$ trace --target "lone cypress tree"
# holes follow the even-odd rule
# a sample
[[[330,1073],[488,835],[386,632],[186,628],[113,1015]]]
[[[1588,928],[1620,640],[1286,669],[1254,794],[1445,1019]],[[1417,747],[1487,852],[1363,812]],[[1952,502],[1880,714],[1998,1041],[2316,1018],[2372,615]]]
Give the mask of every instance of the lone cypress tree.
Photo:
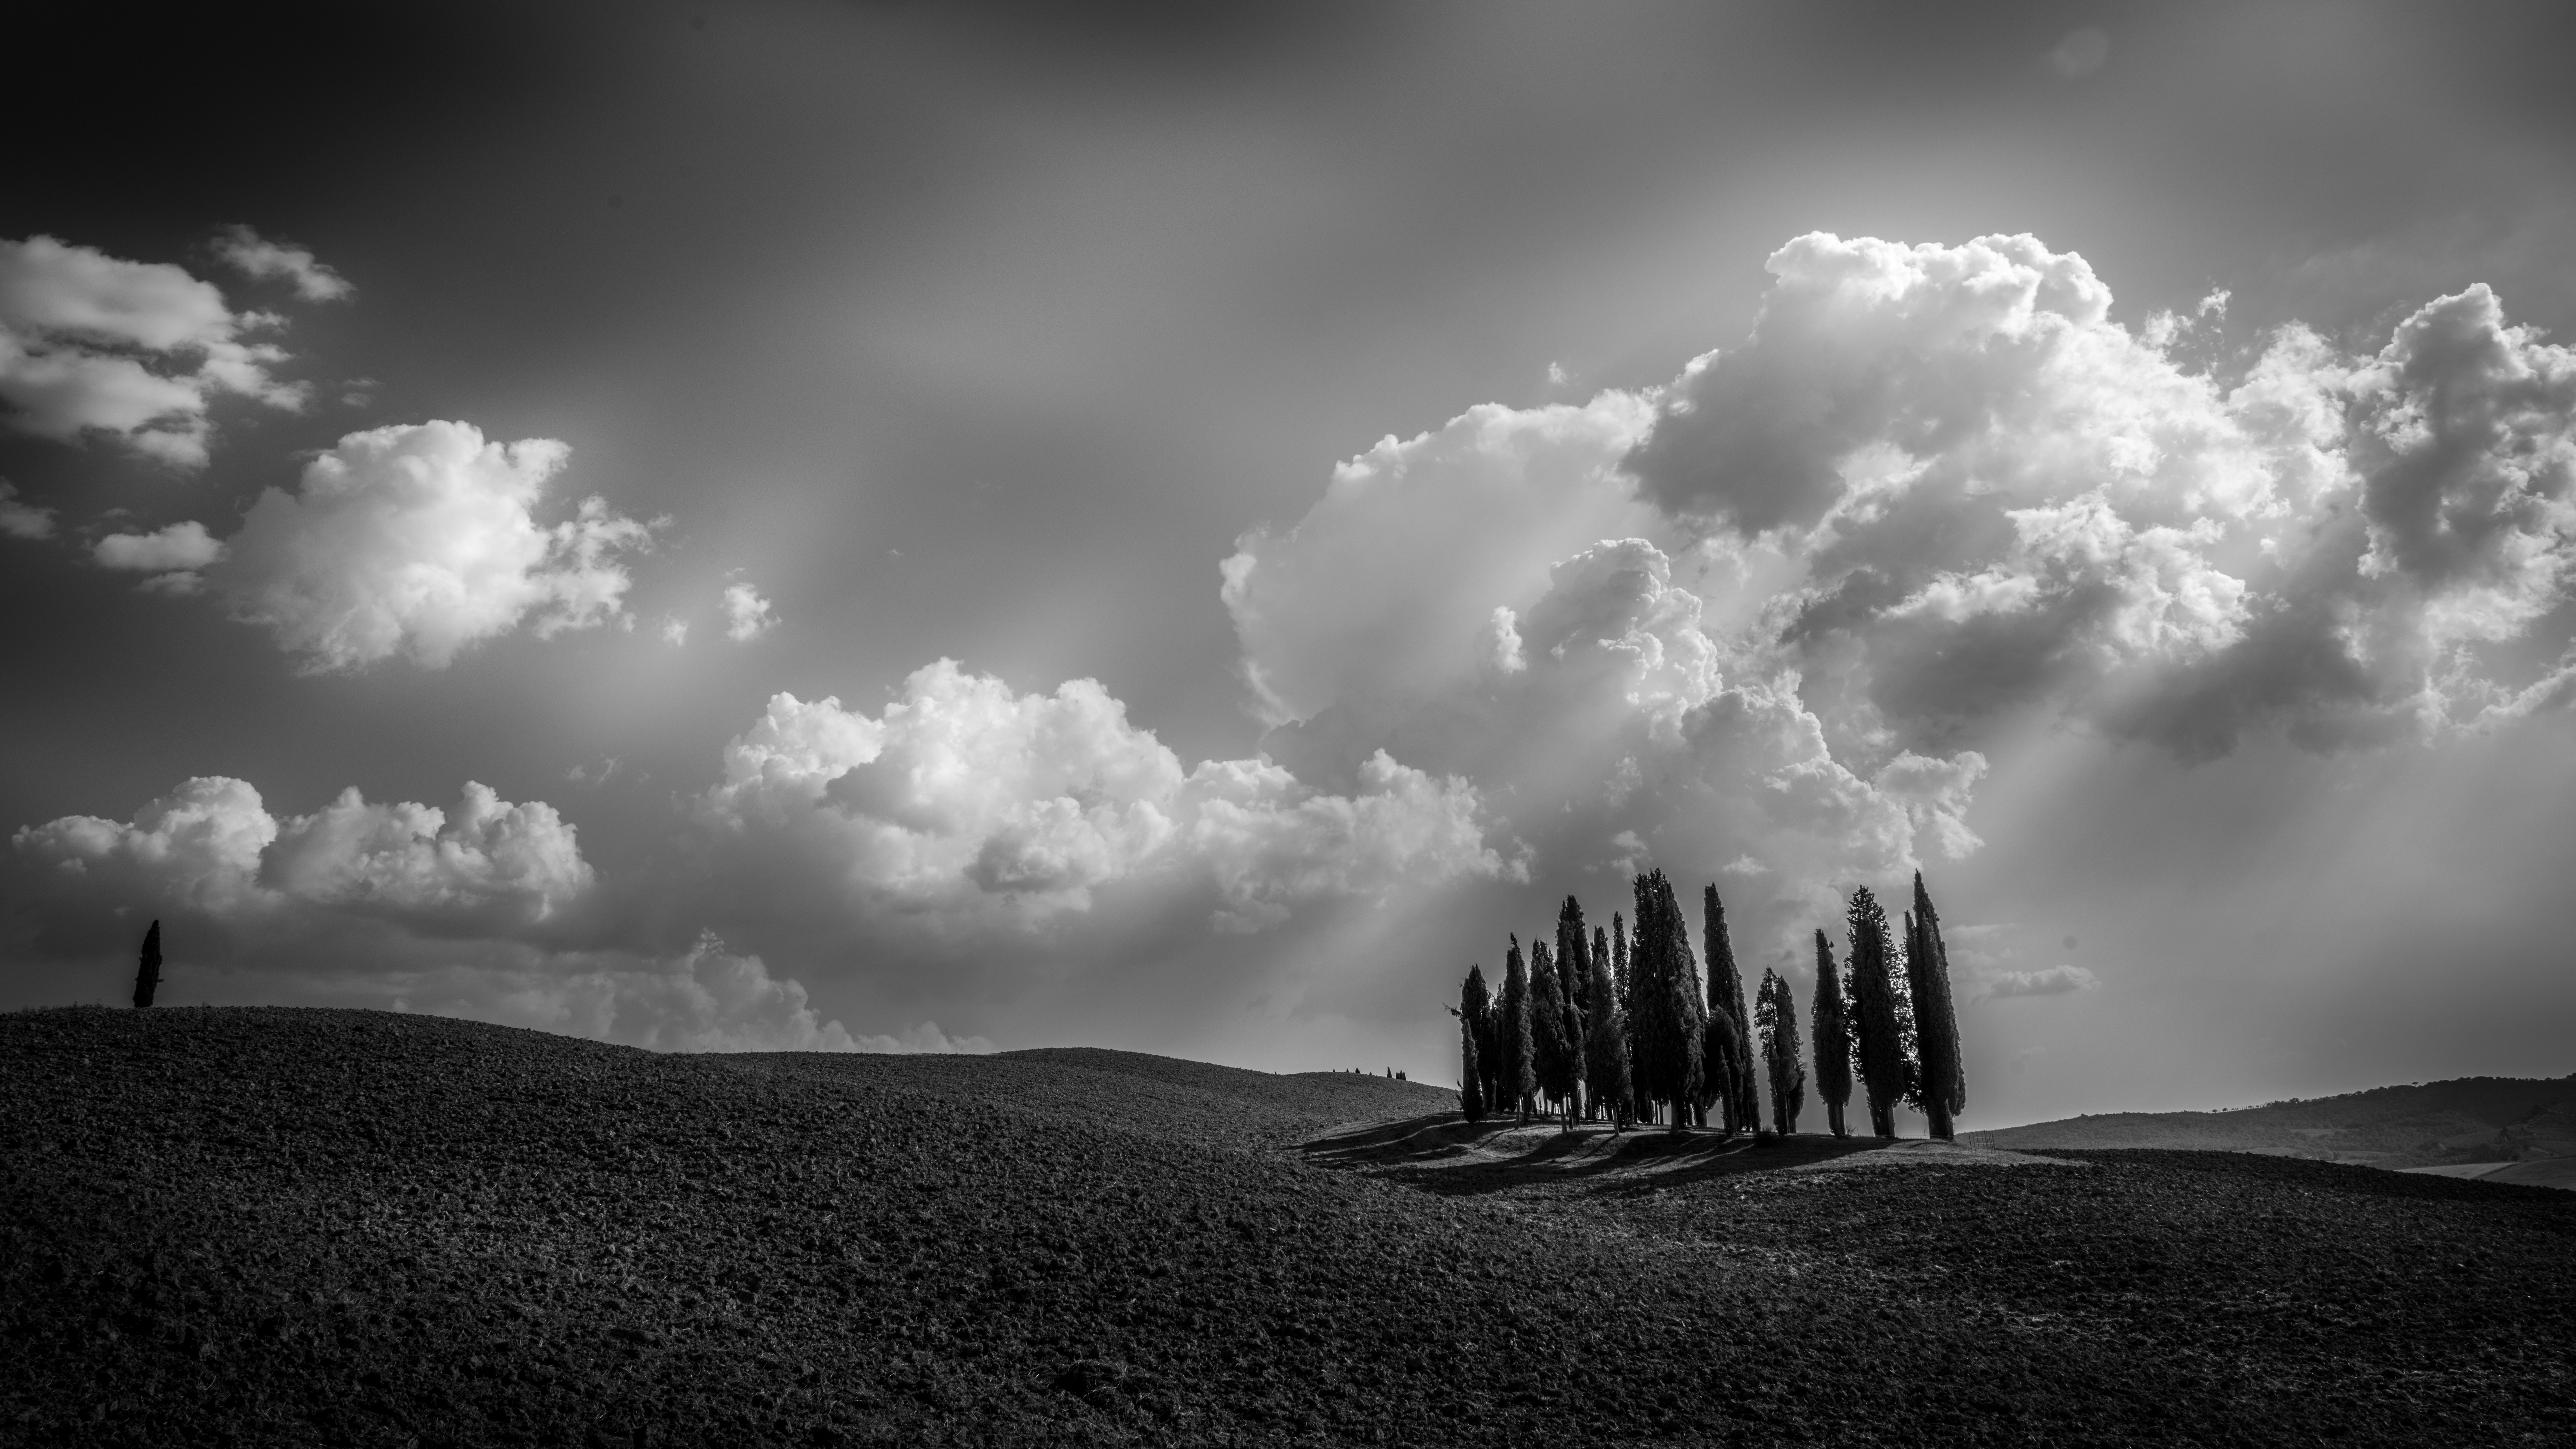
[[[1743,980],[1732,949],[1725,911],[1713,882],[1703,890],[1704,946],[1707,955],[1709,1003],[1722,1010],[1735,1025],[1738,1037],[1729,1056],[1735,1070],[1724,1082],[1725,1128],[1730,1135],[1740,1128],[1750,1131],[1758,1126],[1758,1093],[1747,1026]]]
[[[1874,1135],[1889,1140],[1896,1136],[1894,1108],[1908,1094],[1912,1074],[1906,1052],[1899,1006],[1889,969],[1892,951],[1885,914],[1867,887],[1857,887],[1847,909],[1850,972],[1860,1072]]]
[[[1805,1102],[1806,1074],[1793,994],[1786,980],[1767,968],[1758,993],[1757,1018],[1762,1034],[1775,1130],[1785,1137],[1794,1133]]]
[[[1844,1111],[1851,1092],[1851,1041],[1845,1009],[1843,984],[1826,933],[1820,928],[1814,933],[1817,953],[1817,983],[1813,1000],[1815,1077],[1818,1093],[1827,1109],[1829,1129],[1835,1137],[1849,1136]]]
[[[1532,1077],[1539,1091],[1550,1104],[1569,1105],[1578,1084],[1579,1042],[1567,1035],[1568,1016],[1550,946],[1543,940],[1531,943],[1531,995]],[[1564,1126],[1570,1131],[1570,1112]]]
[[[159,982],[162,956],[160,923],[156,918],[150,926],[141,948],[138,970],[134,988],[133,1005],[137,1010],[151,1007]]]
[[[1463,1114],[1469,1122],[1480,1121],[1487,1111],[1487,1104],[1478,1041],[1482,1019],[1489,1008],[1488,995],[1479,966],[1473,965],[1463,983],[1461,1001],[1454,1013],[1460,1018],[1462,1041],[1462,1064],[1459,1089]]]
[[[1529,974],[1516,934],[1511,936],[1497,1030],[1499,1064],[1497,1105],[1508,1111],[1516,1107],[1524,1121],[1531,1115],[1535,1083]]]
[[[1585,1057],[1588,1092],[1596,1109],[1609,1112],[1617,1132],[1628,1126],[1633,1091],[1629,1076],[1629,1055],[1626,1039],[1626,1025],[1618,1004],[1606,950],[1592,954],[1587,993],[1587,1036]]]
[[[1919,870],[1913,881],[1914,909],[1907,963],[1920,1077],[1919,1096],[1930,1122],[1931,1137],[1954,1141],[1954,1117],[1965,1106],[1964,1077],[1945,948],[1940,934],[1938,918]]]

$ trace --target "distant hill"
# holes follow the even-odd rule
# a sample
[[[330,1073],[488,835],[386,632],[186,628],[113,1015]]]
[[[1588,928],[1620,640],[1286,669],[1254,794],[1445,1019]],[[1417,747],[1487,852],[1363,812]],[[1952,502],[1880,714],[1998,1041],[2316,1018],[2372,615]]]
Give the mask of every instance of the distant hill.
[[[2251,1152],[2389,1168],[2576,1160],[2576,1074],[2562,1079],[2467,1078],[2224,1111],[2088,1115],[2013,1128],[1959,1134],[1962,1142],[2015,1150],[2054,1148],[2161,1148]]]

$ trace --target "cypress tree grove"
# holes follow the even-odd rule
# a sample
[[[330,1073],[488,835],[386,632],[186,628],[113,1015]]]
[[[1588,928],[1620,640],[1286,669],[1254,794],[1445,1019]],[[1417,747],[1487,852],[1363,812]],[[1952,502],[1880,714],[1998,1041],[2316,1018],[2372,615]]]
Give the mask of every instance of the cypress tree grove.
[[[1535,1088],[1529,974],[1515,934],[1510,939],[1506,965],[1506,978],[1498,1014],[1497,1043],[1499,1063],[1497,1104],[1510,1111],[1516,1107],[1525,1122],[1531,1113]]]
[[[1805,1102],[1806,1076],[1794,997],[1787,981],[1767,968],[1758,993],[1757,1020],[1761,1028],[1775,1130],[1784,1137],[1794,1133]]]
[[[150,925],[141,948],[132,1004],[137,1009],[149,1008],[153,1003],[159,981],[162,962],[161,931],[160,923],[156,918]]]
[[[1858,1062],[1874,1135],[1889,1140],[1896,1136],[1894,1108],[1908,1093],[1911,1075],[1894,986],[1889,975],[1891,948],[1885,914],[1867,887],[1857,887],[1848,906],[1849,961]]]
[[[1914,876],[1913,932],[1908,957],[1908,971],[1921,1082],[1919,1094],[1930,1121],[1930,1134],[1938,1140],[1954,1140],[1954,1115],[1965,1108],[1964,1079],[1945,945],[1940,934],[1937,915],[1919,871]]]
[[[1817,956],[1817,982],[1813,1004],[1815,1078],[1818,1092],[1827,1112],[1829,1129],[1835,1137],[1849,1136],[1844,1110],[1851,1091],[1851,1039],[1845,1014],[1843,984],[1826,933],[1820,928],[1815,933]]]
[[[1454,1013],[1460,1018],[1462,1041],[1462,1064],[1459,1088],[1462,1112],[1469,1122],[1480,1121],[1486,1112],[1486,1099],[1478,1041],[1482,1020],[1489,1005],[1480,967],[1473,965],[1462,986],[1461,1003]]]
[[[1552,1104],[1565,1104],[1573,1095],[1576,1073],[1575,1044],[1566,1034],[1566,1011],[1549,943],[1535,939],[1530,948],[1531,991],[1530,1000],[1533,1081],[1542,1097]]]
[[[1739,1128],[1753,1131],[1758,1125],[1758,1093],[1752,1059],[1742,978],[1733,952],[1724,908],[1713,883],[1704,888],[1704,946],[1708,960],[1708,998],[1712,1008],[1722,1008],[1738,1032],[1730,1058],[1734,1068],[1732,1076],[1722,1080],[1726,1130],[1730,1135]]]
[[[1619,1006],[1606,950],[1593,953],[1588,984],[1586,1061],[1588,1090],[1595,1109],[1608,1112],[1617,1131],[1626,1129],[1633,1092],[1629,1076],[1629,1057],[1624,1019]]]

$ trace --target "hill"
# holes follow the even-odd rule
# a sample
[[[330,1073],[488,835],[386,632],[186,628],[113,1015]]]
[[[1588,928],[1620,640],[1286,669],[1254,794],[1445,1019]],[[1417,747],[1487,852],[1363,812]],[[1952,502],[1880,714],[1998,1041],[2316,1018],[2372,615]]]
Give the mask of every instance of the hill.
[[[69,1009],[0,1017],[0,1439],[25,1444],[421,1445],[1846,1443],[1871,1444],[2472,1442],[2565,1428],[2576,1315],[2576,1196],[2227,1154],[2074,1153],[2061,1162],[1796,1138],[1788,1148],[1459,1121],[1445,1092],[1353,1074],[1273,1076],[1122,1053],[1053,1050],[988,1057],[666,1056],[463,1022],[356,1011]]]
[[[2153,1148],[2250,1152],[2391,1168],[2409,1168],[2576,1157],[2576,1076],[2552,1080],[2473,1078],[2382,1088],[2341,1096],[2217,1112],[2127,1113],[2091,1115],[2013,1128],[1961,1134],[1960,1141],[2017,1150],[2060,1148]]]

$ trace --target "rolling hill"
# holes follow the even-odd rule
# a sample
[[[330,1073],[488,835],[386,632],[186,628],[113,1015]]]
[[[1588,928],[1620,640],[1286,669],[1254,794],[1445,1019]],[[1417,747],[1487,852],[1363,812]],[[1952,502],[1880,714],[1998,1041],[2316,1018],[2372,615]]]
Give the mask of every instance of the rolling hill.
[[[67,1009],[0,1015],[0,1442],[20,1445],[770,1445],[1769,1444],[2484,1443],[2576,1431],[2576,1195],[2224,1153],[2063,1152],[2057,1160],[1797,1136],[1786,1146],[1459,1121],[1448,1093],[1369,1076],[1259,1074],[1128,1053],[1064,1050],[981,1057],[669,1056],[451,1020],[339,1010]]]
[[[2063,1148],[2156,1148],[2249,1152],[2399,1169],[2576,1158],[2576,1075],[2560,1079],[2471,1078],[2375,1089],[2341,1096],[2217,1112],[2121,1113],[2082,1116],[2026,1126],[1961,1134],[1960,1141],[2016,1150]]]

